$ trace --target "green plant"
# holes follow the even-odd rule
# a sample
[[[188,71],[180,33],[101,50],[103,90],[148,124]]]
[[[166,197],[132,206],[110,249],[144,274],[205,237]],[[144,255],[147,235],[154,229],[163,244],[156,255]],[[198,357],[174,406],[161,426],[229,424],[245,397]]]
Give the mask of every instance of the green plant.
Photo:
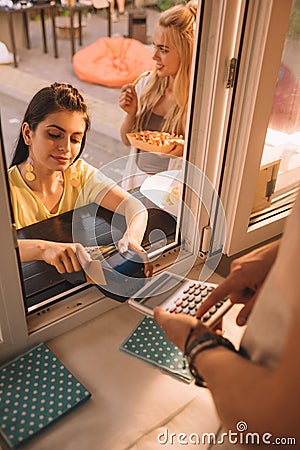
[[[157,5],[156,5],[158,10],[160,11],[164,11],[168,9],[177,4],[181,3],[185,3],[185,0],[158,0]]]
[[[288,29],[287,34],[289,38],[296,40],[298,40],[300,36],[300,0],[294,0],[291,12]]]
[[[157,5],[158,10],[160,11],[164,11],[168,9],[172,6],[172,1],[170,0],[158,0]]]
[[[66,17],[70,16],[70,12],[67,10],[63,8],[58,8],[58,16],[62,17]]]

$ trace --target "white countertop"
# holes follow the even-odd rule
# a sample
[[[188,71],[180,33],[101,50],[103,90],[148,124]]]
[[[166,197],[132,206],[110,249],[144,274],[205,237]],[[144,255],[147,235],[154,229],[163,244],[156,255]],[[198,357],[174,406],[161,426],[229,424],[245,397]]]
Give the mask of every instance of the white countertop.
[[[119,347],[141,319],[141,315],[126,304],[119,304],[113,309],[67,333],[46,343],[54,353],[91,393],[92,397],[84,403],[30,440],[26,445],[22,446],[22,450],[144,450],[188,448],[194,449],[196,445],[181,445],[177,443],[163,445],[158,442],[158,434],[168,429],[169,433],[198,433],[215,433],[220,425],[210,392],[206,389],[180,381],[139,359],[133,357],[120,351]],[[228,338],[235,332],[236,327],[232,325],[235,312],[231,309],[225,323]],[[207,448],[207,445],[200,445],[196,448]]]

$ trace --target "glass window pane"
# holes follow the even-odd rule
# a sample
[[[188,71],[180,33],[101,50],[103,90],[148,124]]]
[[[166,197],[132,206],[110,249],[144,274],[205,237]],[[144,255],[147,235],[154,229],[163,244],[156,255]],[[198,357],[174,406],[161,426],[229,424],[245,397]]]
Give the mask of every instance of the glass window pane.
[[[297,184],[300,178],[300,63],[300,0],[294,0],[292,8],[277,80],[272,106],[272,110],[266,136],[255,200],[253,207],[253,213],[272,206],[277,202],[281,201],[290,193]]]

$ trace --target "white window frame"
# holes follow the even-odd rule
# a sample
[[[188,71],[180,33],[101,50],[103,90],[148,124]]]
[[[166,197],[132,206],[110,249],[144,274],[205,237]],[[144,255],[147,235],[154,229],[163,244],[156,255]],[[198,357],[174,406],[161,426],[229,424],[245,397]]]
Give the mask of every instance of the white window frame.
[[[234,89],[227,86],[230,62],[233,58],[238,59],[245,12],[247,2],[243,0],[211,0],[203,2],[201,21],[203,21],[202,34],[197,38],[201,45],[196,49],[197,53],[195,60],[195,72],[190,99],[193,99],[190,105],[190,114],[188,125],[187,141],[189,150],[188,161],[208,178],[216,194],[219,193],[227,132],[232,104]],[[206,230],[210,230],[217,220],[215,199],[211,198],[211,204],[209,208],[201,201],[201,187],[199,185],[197,195],[188,195],[185,199],[188,206],[197,218],[198,228],[191,229],[188,243],[192,253],[198,253],[205,258],[211,254],[223,250],[223,239],[218,233],[212,236],[209,249],[207,245],[207,235]],[[189,184],[197,186],[197,180],[189,180]],[[189,223],[183,223],[188,229]]]
[[[256,225],[249,227],[249,223],[264,144],[270,115],[277,77],[289,19],[292,0],[254,0],[249,3],[248,16],[244,39],[242,55],[240,63],[235,102],[230,133],[228,143],[221,197],[227,215],[227,238],[224,251],[227,255],[232,255],[281,234],[284,226],[285,220],[291,209],[292,203],[288,204],[279,214],[272,216]]]
[[[23,303],[22,290],[19,272],[18,262],[16,249],[15,232],[12,226],[10,206],[8,199],[7,180],[1,153],[0,158],[0,201],[1,221],[0,244],[1,251],[0,266],[0,328],[1,332],[0,349],[0,360],[5,359],[26,346],[27,336],[27,328]]]

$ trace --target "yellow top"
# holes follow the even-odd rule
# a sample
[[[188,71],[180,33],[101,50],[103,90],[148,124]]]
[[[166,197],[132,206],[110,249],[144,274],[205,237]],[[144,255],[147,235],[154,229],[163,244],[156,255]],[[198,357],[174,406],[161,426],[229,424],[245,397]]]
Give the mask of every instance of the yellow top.
[[[27,226],[32,224],[58,215],[93,202],[94,202],[101,191],[108,189],[114,185],[115,183],[104,175],[97,169],[79,158],[74,164],[63,172],[64,180],[64,191],[59,203],[58,209],[56,213],[50,213],[40,199],[29,187],[23,179],[17,166],[14,166],[8,170],[8,175],[14,219],[17,229]],[[74,179],[74,172],[78,181],[78,186],[72,186],[72,176]]]

